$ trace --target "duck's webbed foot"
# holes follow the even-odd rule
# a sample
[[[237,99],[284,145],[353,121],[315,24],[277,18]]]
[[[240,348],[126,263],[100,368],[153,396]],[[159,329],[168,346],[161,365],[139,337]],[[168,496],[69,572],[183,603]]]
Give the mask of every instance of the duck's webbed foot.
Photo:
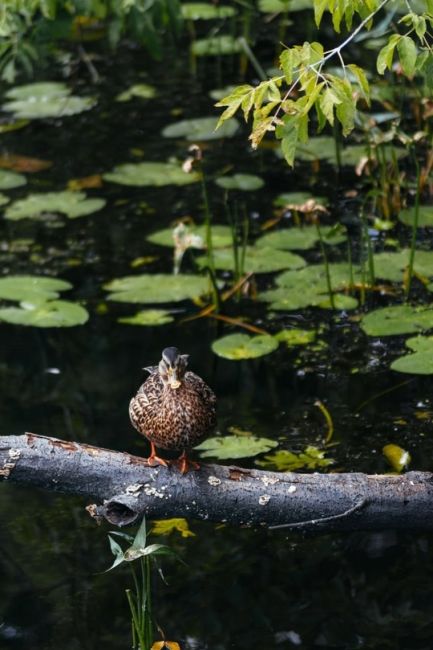
[[[194,461],[187,457],[187,455],[184,450],[179,458],[173,461],[171,461],[173,465],[178,468],[182,475],[190,471],[196,471],[200,469],[200,464]]]
[[[152,442],[150,442],[151,446],[151,453],[147,460],[148,465],[151,467],[155,467],[159,465],[167,467],[169,466],[169,462],[166,460],[158,456],[156,452],[155,444]]]

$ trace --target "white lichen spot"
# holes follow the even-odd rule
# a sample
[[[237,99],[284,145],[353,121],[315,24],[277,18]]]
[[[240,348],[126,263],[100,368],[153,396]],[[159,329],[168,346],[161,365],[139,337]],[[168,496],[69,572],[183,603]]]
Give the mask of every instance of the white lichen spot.
[[[15,461],[16,461],[20,458],[21,452],[19,449],[14,449],[10,448],[8,452],[8,457]]]
[[[271,498],[271,496],[267,494],[266,494],[259,496],[259,504],[263,506],[263,505],[267,505]]]
[[[217,486],[221,484],[221,479],[218,478],[212,475],[208,477],[208,483],[212,486]]]
[[[144,485],[144,491],[147,496],[153,496],[159,498],[164,498],[164,494],[163,492],[159,492],[155,487],[146,485],[145,487]]]
[[[260,479],[264,484],[266,486],[273,485],[279,482],[280,479],[276,477],[273,477],[265,476]]]
[[[138,497],[139,492],[143,489],[143,484],[132,484],[128,486],[127,486],[125,491],[128,495],[132,495],[133,496]]]
[[[296,492],[297,488],[295,485],[290,485],[289,489],[288,487],[288,493],[290,494],[294,494],[292,493]]]

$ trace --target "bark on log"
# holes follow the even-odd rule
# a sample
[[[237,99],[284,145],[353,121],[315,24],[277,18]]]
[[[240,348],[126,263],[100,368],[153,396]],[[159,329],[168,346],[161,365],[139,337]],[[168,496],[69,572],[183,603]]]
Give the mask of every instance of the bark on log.
[[[425,472],[410,472],[400,476],[386,475],[368,475],[360,473],[320,474],[277,473],[220,465],[202,465],[201,469],[181,476],[175,468],[149,468],[142,458],[87,445],[27,433],[20,436],[0,436],[0,481],[18,482],[46,489],[83,496],[101,502],[87,507],[92,516],[101,517],[118,526],[134,523],[143,514],[151,518],[188,517],[237,525],[321,531],[382,529],[391,528],[433,530],[433,474]]]

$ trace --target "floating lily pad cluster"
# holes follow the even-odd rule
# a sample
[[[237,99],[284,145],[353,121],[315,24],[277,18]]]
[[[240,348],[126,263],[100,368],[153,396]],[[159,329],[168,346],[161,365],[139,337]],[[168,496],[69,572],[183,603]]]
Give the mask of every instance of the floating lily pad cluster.
[[[84,324],[88,319],[88,312],[79,304],[64,300],[58,300],[59,293],[72,288],[69,283],[59,279],[33,276],[8,276],[0,279],[0,300],[19,302],[19,306],[0,307],[0,322],[45,328],[52,327],[69,327]]]
[[[201,117],[199,118],[185,120],[166,126],[162,132],[162,136],[166,138],[183,138],[191,142],[213,140],[233,137],[239,129],[239,123],[234,117],[228,120],[216,131],[217,119],[214,117]]]
[[[142,162],[138,163],[127,163],[118,165],[110,172],[103,174],[103,177],[106,181],[123,185],[140,187],[149,186],[163,187],[169,185],[175,185],[179,186],[191,184],[200,180],[200,176],[197,172],[187,173],[182,169],[180,164],[168,162]]]
[[[46,213],[60,213],[65,214],[68,218],[73,219],[88,215],[100,210],[106,205],[106,200],[101,198],[88,198],[84,192],[65,191],[61,192],[55,192],[32,194],[22,199],[15,201],[5,210],[4,215],[6,219],[16,221],[27,218],[33,219],[37,219]]]

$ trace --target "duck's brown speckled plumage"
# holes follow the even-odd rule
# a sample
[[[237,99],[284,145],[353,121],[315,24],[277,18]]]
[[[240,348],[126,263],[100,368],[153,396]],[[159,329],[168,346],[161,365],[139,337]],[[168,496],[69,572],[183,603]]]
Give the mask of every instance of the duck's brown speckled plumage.
[[[197,375],[189,371],[184,374],[182,382],[179,388],[175,389],[164,383],[158,370],[158,366],[148,368],[150,376],[141,386],[136,395],[130,402],[129,411],[131,421],[134,427],[158,447],[169,450],[186,450],[200,443],[212,430],[216,424],[216,398],[214,393],[204,381]]]

